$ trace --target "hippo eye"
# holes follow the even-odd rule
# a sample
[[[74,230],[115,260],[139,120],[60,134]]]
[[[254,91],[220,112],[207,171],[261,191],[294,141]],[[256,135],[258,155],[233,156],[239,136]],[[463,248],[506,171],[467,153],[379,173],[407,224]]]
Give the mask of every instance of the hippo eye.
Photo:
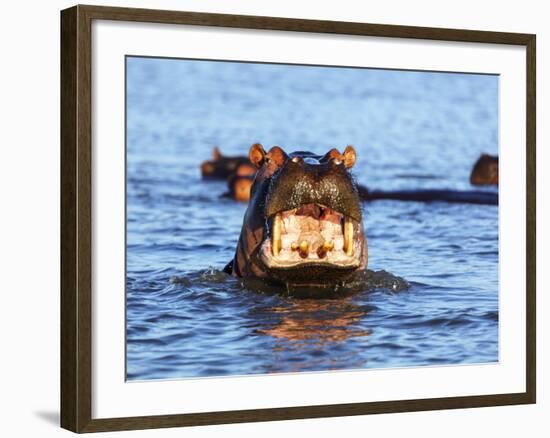
[[[336,158],[333,160],[335,165],[340,165],[342,162],[343,161],[337,158]]]
[[[292,160],[292,162],[297,163],[303,162],[302,161],[301,157],[295,156],[297,157],[293,157]]]

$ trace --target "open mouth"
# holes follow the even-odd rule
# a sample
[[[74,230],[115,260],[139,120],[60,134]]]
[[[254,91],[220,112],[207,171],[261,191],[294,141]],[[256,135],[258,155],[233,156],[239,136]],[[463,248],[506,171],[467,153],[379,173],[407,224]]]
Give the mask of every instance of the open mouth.
[[[263,243],[261,249],[261,256],[265,264],[271,268],[292,268],[307,265],[321,265],[337,268],[355,268],[360,265],[362,245],[361,240],[360,223],[324,205],[313,203],[303,205],[298,208],[277,213],[268,221],[268,236]]]

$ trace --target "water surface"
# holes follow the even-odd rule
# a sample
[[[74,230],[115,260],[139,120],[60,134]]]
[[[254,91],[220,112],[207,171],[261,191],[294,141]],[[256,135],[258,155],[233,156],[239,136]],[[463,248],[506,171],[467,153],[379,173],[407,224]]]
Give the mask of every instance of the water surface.
[[[303,149],[321,153],[353,143],[359,155],[353,174],[360,183],[374,189],[446,188],[469,189],[468,177],[472,165],[481,152],[498,153],[498,80],[496,76],[149,59],[127,58],[127,379],[138,380],[285,372],[482,363],[498,361],[498,208],[493,206],[377,201],[364,206],[364,224],[369,246],[369,267],[379,276],[354,295],[336,300],[300,300],[282,295],[263,294],[243,288],[239,281],[222,273],[221,268],[232,258],[246,206],[220,197],[226,189],[224,182],[202,182],[198,166],[217,144],[226,154],[245,154],[251,144],[259,141],[267,147],[277,144],[289,151]],[[411,286],[404,289],[400,276]]]

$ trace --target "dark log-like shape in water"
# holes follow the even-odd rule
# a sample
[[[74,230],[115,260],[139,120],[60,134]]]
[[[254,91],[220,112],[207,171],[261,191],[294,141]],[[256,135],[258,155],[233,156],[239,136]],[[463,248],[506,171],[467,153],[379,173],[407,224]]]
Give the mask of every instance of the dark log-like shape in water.
[[[457,190],[435,189],[397,190],[392,191],[376,190],[370,190],[362,186],[358,186],[359,195],[362,200],[369,201],[385,199],[402,201],[425,202],[433,202],[437,201],[441,202],[492,205],[498,205],[498,193],[478,190],[469,190],[461,191]]]

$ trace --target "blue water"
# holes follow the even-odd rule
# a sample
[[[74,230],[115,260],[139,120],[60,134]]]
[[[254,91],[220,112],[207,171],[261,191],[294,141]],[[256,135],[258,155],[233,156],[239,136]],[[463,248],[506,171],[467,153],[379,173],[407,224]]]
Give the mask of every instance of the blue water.
[[[245,154],[251,144],[259,141],[266,147],[278,144],[288,151],[305,149],[321,153],[353,143],[359,154],[353,172],[358,181],[372,189],[439,188],[469,189],[469,170],[481,152],[498,154],[498,80],[497,76],[251,64],[220,62],[127,58],[127,379],[136,380],[346,369],[482,363],[498,361],[498,207],[490,206],[411,203],[381,200],[364,206],[364,224],[369,246],[369,267],[382,278],[351,297],[332,300],[302,300],[248,290],[220,271],[233,255],[246,206],[220,197],[226,189],[225,183],[201,181],[198,164],[209,157],[215,144],[228,154]],[[405,279],[411,285],[407,289],[394,275]]]

